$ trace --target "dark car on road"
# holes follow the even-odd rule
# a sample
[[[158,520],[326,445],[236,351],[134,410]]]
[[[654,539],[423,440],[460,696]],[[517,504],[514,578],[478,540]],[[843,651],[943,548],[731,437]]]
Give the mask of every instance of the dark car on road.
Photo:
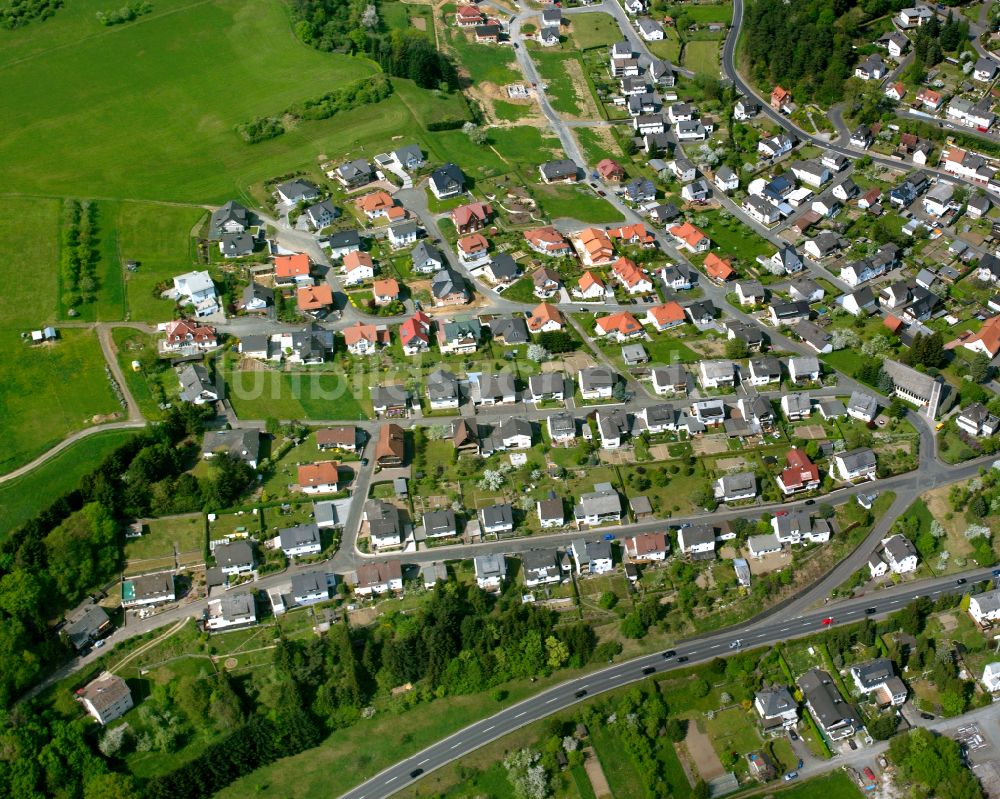
[[[644,675],[648,675],[653,673],[657,670],[652,666],[648,666],[642,669],[642,674]]]
[[[662,653],[662,657],[665,659],[669,659],[674,658],[676,654],[675,650],[667,650]]]
[[[423,774],[423,768],[416,768],[411,771],[409,775],[411,779],[415,779]]]
[[[580,689],[575,692],[574,695],[575,698],[581,698],[587,695],[587,690],[585,689]]]
[[[678,657],[677,656],[676,662],[679,663],[683,663],[688,661],[688,657],[683,655]]]
[[[865,613],[870,615],[871,614],[877,613],[877,607],[870,607],[866,608]]]

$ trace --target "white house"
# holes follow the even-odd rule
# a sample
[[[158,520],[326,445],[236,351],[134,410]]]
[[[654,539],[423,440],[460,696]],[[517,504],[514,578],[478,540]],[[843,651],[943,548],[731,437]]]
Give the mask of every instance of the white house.
[[[798,720],[798,707],[787,687],[783,686],[771,686],[760,691],[755,695],[754,706],[761,719],[764,732],[784,732],[784,730],[795,726]]]
[[[734,474],[726,475],[716,480],[713,487],[716,499],[725,502],[741,501],[755,498],[757,494],[757,478],[752,472],[742,472]]]
[[[318,554],[322,550],[320,531],[318,525],[314,523],[300,524],[290,528],[280,529],[279,534],[279,542],[281,550],[289,557]]]
[[[174,292],[179,303],[183,305],[194,305],[194,315],[200,317],[207,316],[218,312],[220,308],[214,284],[208,272],[203,270],[188,272],[173,278]]]
[[[834,454],[830,470],[832,478],[847,481],[852,481],[864,479],[874,479],[876,475],[876,458],[874,453],[870,448],[862,447],[855,450]]]
[[[492,553],[475,556],[474,565],[477,584],[480,588],[487,591],[496,592],[501,589],[507,573],[505,556],[501,553]]]
[[[699,381],[703,388],[709,388],[732,387],[735,382],[735,367],[733,362],[729,360],[704,360],[699,363]]]
[[[872,578],[878,578],[890,572],[894,574],[903,574],[915,572],[919,562],[918,555],[912,542],[903,535],[897,534],[890,537],[883,539],[880,546],[871,556],[868,563]]]
[[[696,524],[684,527],[678,531],[678,547],[683,554],[696,557],[709,555],[714,556],[716,541],[715,531],[712,526],[704,524]]]

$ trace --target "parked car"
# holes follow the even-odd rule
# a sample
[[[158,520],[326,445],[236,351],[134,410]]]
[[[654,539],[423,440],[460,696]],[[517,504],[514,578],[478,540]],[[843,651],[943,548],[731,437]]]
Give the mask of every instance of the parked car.
[[[792,771],[784,774],[784,781],[789,781],[793,780],[798,777],[797,771]]]

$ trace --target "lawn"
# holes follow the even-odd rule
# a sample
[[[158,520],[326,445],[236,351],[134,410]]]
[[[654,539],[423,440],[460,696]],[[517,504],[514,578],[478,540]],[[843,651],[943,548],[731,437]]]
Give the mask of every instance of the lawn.
[[[0,350],[8,354],[0,363],[0,405],[4,410],[0,422],[0,432],[5,444],[0,460],[0,473],[5,473],[45,451],[75,431],[109,419],[94,419],[121,411],[104,372],[104,360],[96,334],[91,330],[60,330],[60,340],[52,344],[31,347],[21,341],[16,331],[0,329]]]
[[[700,361],[701,357],[678,339],[669,336],[657,338],[649,342],[642,343],[650,357],[650,363],[670,364],[678,360],[684,363],[694,363]]]
[[[122,259],[139,261],[138,271],[126,274],[126,293],[129,316],[131,320],[157,322],[171,318],[174,302],[158,297],[163,286],[170,285],[172,277],[195,268],[191,233],[207,213],[200,208],[125,202],[121,204],[117,220],[118,244]]]
[[[856,374],[857,370],[862,364],[864,357],[860,352],[852,349],[844,349],[825,354],[822,359],[826,364],[840,372],[852,377]]]
[[[716,40],[696,40],[686,42],[684,53],[684,66],[695,72],[718,77],[720,73],[719,56],[720,43]]]
[[[0,295],[0,327],[18,331],[40,327],[55,320],[58,297],[59,228],[61,211],[61,204],[58,200],[1,198],[0,203],[0,237],[4,241],[6,254],[0,261],[0,279],[4,288]],[[26,275],[31,275],[30,281],[22,278]]]
[[[720,2],[722,3],[688,4],[671,8],[667,11],[677,19],[683,16],[691,23],[702,24],[706,23],[719,22],[727,23],[731,22],[733,13],[732,4],[728,2]]]
[[[87,196],[98,189],[110,197],[189,201],[222,201],[257,181],[315,162],[315,157],[352,126],[349,113],[333,120],[302,123],[288,134],[250,146],[237,137],[234,126],[259,116],[277,114],[297,101],[320,96],[341,82],[361,78],[378,70],[370,61],[314,50],[299,42],[292,31],[288,9],[278,0],[211,0],[207,2],[161,0],[152,14],[133,24],[102,28],[94,17],[97,10],[107,8],[103,0],[82,0],[77,5],[82,13],[60,27],[53,43],[48,38],[50,26],[31,26],[19,34],[0,65],[0,113],[7,122],[0,140],[0,178],[7,191]]]
[[[642,781],[637,772],[634,761],[616,734],[605,726],[589,728],[591,740],[596,751],[613,796],[617,799],[637,799],[645,795]]]
[[[71,317],[78,321],[117,321],[123,318],[125,310],[123,267],[118,255],[117,234],[117,220],[119,203],[111,201],[93,202],[95,223],[94,234],[94,247],[97,258],[96,271],[97,285],[94,301],[75,306],[76,316]],[[64,319],[71,318],[59,292],[59,318]]]
[[[125,544],[125,558],[129,563],[126,568],[127,572],[136,573],[146,571],[138,561],[148,561],[152,559],[173,558],[174,554],[194,553],[201,557],[205,547],[205,518],[200,514],[152,520],[148,523],[148,530],[142,537],[127,540]]]
[[[426,31],[429,35],[433,35],[432,11],[430,5],[426,6],[400,2],[384,2],[379,4],[378,9],[382,21],[388,28],[404,30],[414,27]],[[414,19],[422,21],[414,26]]]
[[[680,48],[680,42],[676,32],[670,29],[666,29],[664,40],[649,42],[647,46],[652,53],[659,58],[665,59],[674,64],[679,64]]]
[[[51,459],[24,475],[13,480],[0,484],[0,537],[42,510],[56,498],[76,487],[82,476],[100,463],[103,458],[134,435],[134,430],[113,430],[94,434],[76,442]]]
[[[551,218],[571,218],[587,223],[601,223],[622,221],[623,217],[617,210],[590,190],[581,186],[571,185],[539,185],[534,189],[536,198],[543,211]]]
[[[511,166],[515,166],[524,171],[529,179],[538,179],[537,167],[542,161],[566,157],[556,136],[543,135],[539,128],[532,126],[517,126],[494,131],[491,141],[492,146]]]
[[[569,17],[571,24],[571,35],[580,50],[596,47],[608,46],[622,40],[623,34],[616,20],[607,13],[580,13]]]
[[[698,225],[711,238],[713,249],[720,249],[722,257],[735,258],[745,264],[752,264],[758,255],[769,255],[773,249],[772,245],[728,213],[716,211],[708,211],[695,217],[695,225],[700,221],[705,221],[704,225]]]
[[[231,372],[226,374],[227,394],[239,419],[265,419],[271,417],[282,419],[365,419],[369,416],[355,396],[362,390],[350,387],[348,380],[341,374],[321,373],[282,373],[267,371]]]
[[[517,122],[529,115],[531,112],[531,106],[511,103],[501,100],[493,100],[493,107],[497,118],[506,121]]]

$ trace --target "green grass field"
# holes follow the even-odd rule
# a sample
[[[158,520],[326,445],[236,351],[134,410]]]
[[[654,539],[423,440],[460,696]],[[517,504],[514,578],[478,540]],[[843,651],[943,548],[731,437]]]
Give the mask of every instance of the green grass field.
[[[452,28],[446,34],[448,42],[454,50],[458,60],[468,73],[469,78],[474,84],[486,81],[501,85],[522,79],[523,77],[515,62],[514,52],[511,48],[480,44],[470,41],[464,31]]]
[[[180,553],[202,552],[205,545],[205,518],[199,515],[151,520],[148,524],[148,530],[142,537],[128,540],[125,545],[125,556],[127,560],[136,560],[172,556],[175,550]]]
[[[253,117],[278,113],[297,101],[321,95],[340,82],[377,71],[375,64],[348,56],[318,52],[300,43],[293,34],[287,9],[279,0],[211,0],[204,2],[161,0],[153,13],[132,24],[101,28],[93,14],[107,5],[101,0],[83,0],[77,5],[83,13],[62,19],[50,43],[48,26],[30,26],[17,33],[11,48],[4,33],[4,59],[0,66],[0,112],[7,122],[0,137],[0,180],[8,191],[189,201],[222,201],[254,182],[311,162],[347,124],[342,117],[303,124],[287,135],[256,145],[243,144],[233,127]]]
[[[620,28],[614,18],[607,14],[599,12],[578,14],[569,17],[571,24],[571,34],[579,49],[586,49],[594,47],[607,46],[622,40],[623,36]]]
[[[590,165],[595,165],[606,157],[620,162],[623,160],[620,150],[616,145],[612,147],[593,130],[586,128],[577,128],[572,131]]]
[[[403,30],[414,27],[413,19],[422,20],[422,29],[432,35],[433,30],[432,13],[430,5],[418,5],[400,2],[384,2],[379,4],[378,11],[386,28]]]
[[[565,65],[567,61],[578,60],[578,55],[574,53],[543,51],[537,51],[531,55],[541,77],[546,83],[546,94],[554,110],[558,112],[575,116],[581,114],[583,110],[572,81]]]
[[[42,510],[57,497],[76,487],[81,477],[97,465],[107,455],[136,433],[128,430],[113,430],[94,434],[80,440],[27,474],[13,480],[0,484],[0,536],[4,535]]]
[[[695,72],[709,75],[717,78],[720,74],[719,59],[720,42],[716,40],[696,40],[687,42],[684,51],[684,66]]]
[[[741,264],[752,264],[758,255],[767,255],[772,252],[773,246],[734,217],[724,212],[712,211],[701,214],[708,222],[701,228],[711,238],[713,250],[719,251],[720,257],[737,259]]]
[[[0,419],[0,435],[6,444],[0,459],[0,473],[6,472],[30,460],[75,431],[94,424],[93,417],[120,411],[104,372],[104,359],[95,333],[90,330],[62,329],[59,341],[51,345],[32,347],[21,342],[16,331],[0,329],[0,351],[6,355],[0,361],[0,406],[5,410]]]
[[[163,370],[150,373],[132,370],[132,363],[135,359],[145,364],[144,359],[156,352],[157,337],[135,329],[120,327],[112,331],[114,341],[118,351],[118,360],[130,390],[143,415],[147,420],[161,418],[162,412],[159,407],[159,386],[163,389],[165,400],[170,402],[179,392],[179,385],[174,371],[165,364]]]
[[[858,799],[862,794],[844,771],[838,769],[830,774],[795,784],[787,789],[780,790],[778,786],[769,786],[767,790],[754,796],[773,795],[782,799]]]
[[[531,126],[518,126],[493,132],[491,140],[494,148],[510,165],[519,167],[527,171],[529,180],[538,178],[537,165],[546,160],[565,157],[558,138],[551,135],[545,135],[539,128]]]
[[[663,40],[650,42],[647,45],[650,51],[656,56],[667,60],[674,64],[679,64],[680,42],[676,31],[669,28],[665,30],[665,37]]]
[[[170,281],[172,277],[194,268],[191,231],[207,213],[199,208],[126,202],[121,204],[117,222],[119,247],[123,259],[140,261],[138,272],[126,274],[128,308],[131,320],[157,322],[171,318],[173,302],[155,296],[154,291],[159,284]]]
[[[55,200],[1,198],[0,203],[0,238],[4,242],[6,254],[0,261],[0,279],[4,288],[0,295],[0,330],[5,328],[11,332],[37,328],[55,320],[58,290],[59,230],[61,203]]]
[[[590,223],[613,222],[620,221],[624,218],[617,210],[590,190],[576,185],[540,185],[535,188],[536,197],[543,211],[553,219],[563,217],[571,218]]]
[[[231,372],[226,375],[227,395],[240,419],[264,419],[271,417],[282,419],[366,419],[370,414],[355,397],[355,390],[342,375],[327,373],[295,374],[269,372]]]
[[[526,105],[510,103],[502,100],[494,100],[493,106],[497,119],[505,121],[517,122],[529,115],[531,111],[531,107]]]
[[[721,2],[708,4],[688,4],[668,8],[668,13],[676,19],[682,14],[692,23],[702,24],[716,22],[729,23],[732,19],[733,10],[731,2]]]
[[[122,264],[118,255],[117,240],[117,220],[119,203],[111,201],[94,202],[96,224],[94,245],[99,259],[96,266],[97,288],[94,302],[86,303],[76,307],[76,316],[70,317],[67,308],[62,301],[61,289],[58,298],[58,314],[60,319],[72,318],[81,321],[117,321],[123,318],[125,310],[124,283]],[[52,267],[58,274],[59,266],[56,262]]]

